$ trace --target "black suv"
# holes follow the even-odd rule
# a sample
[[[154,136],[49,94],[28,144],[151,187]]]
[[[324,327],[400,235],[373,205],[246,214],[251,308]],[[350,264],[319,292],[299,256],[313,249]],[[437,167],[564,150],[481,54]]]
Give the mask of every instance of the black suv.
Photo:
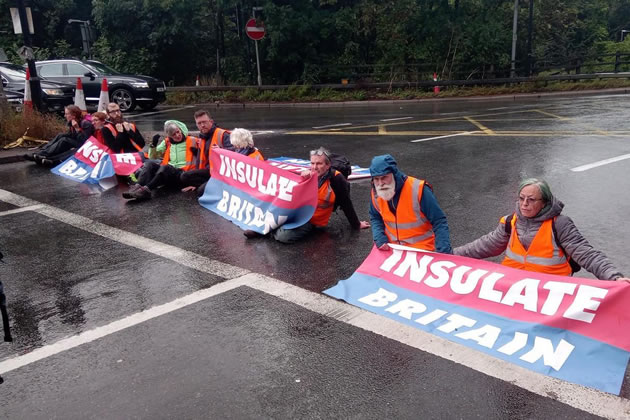
[[[74,103],[74,86],[68,84],[51,81],[41,81],[41,94],[43,110],[53,112],[63,112],[63,108]],[[26,72],[23,67],[9,63],[0,62],[0,76],[4,88],[9,91],[13,91],[24,95]]]
[[[76,84],[77,78],[81,78],[85,97],[87,104],[97,104],[99,99],[101,86],[103,78],[107,79],[110,100],[117,103],[122,111],[131,111],[138,105],[145,110],[153,109],[158,103],[163,102],[166,98],[165,94],[166,86],[164,82],[155,78],[147,76],[122,74],[97,61],[89,60],[59,59],[35,62],[39,76],[47,80]]]

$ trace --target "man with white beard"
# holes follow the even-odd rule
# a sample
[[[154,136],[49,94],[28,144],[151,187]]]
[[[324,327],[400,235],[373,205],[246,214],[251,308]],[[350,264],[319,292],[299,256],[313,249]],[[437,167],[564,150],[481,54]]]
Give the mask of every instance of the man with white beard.
[[[423,180],[417,179],[406,175],[397,168],[397,163],[390,154],[374,157],[370,167],[370,173],[372,177],[372,186],[370,210],[370,216],[374,241],[377,247],[382,250],[389,250],[388,243],[394,243],[422,249],[444,253],[452,253],[448,225],[445,214],[440,207],[432,191],[432,187]]]

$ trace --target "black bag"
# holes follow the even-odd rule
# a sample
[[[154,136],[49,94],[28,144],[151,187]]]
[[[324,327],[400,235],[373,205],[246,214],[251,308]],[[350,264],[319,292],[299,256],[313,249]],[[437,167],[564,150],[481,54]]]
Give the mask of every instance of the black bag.
[[[346,179],[351,175],[352,170],[350,162],[345,156],[337,154],[331,153],[330,158],[331,167],[336,170],[343,174]]]
[[[581,270],[581,266],[574,260],[570,257],[568,255],[562,246],[558,242],[557,244],[567,258],[572,271],[571,275]],[[506,234],[511,235],[512,224],[511,223],[514,213],[506,218],[505,229]],[[552,228],[554,239],[558,237],[555,224],[555,216],[552,221]]]

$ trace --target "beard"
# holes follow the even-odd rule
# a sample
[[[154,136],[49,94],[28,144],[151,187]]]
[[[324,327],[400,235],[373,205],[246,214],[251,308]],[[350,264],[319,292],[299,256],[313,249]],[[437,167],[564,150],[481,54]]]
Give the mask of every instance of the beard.
[[[387,201],[391,200],[394,197],[395,193],[395,183],[392,183],[392,184],[375,187],[377,196]]]

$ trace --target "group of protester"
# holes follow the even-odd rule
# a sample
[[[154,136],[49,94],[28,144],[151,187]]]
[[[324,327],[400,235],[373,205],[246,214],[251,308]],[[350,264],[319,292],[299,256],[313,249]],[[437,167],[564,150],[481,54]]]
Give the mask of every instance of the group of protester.
[[[340,206],[353,230],[371,228],[375,246],[382,250],[389,250],[389,244],[398,244],[425,250],[481,259],[505,254],[502,265],[534,272],[569,276],[581,267],[595,275],[598,279],[630,282],[603,253],[593,248],[580,233],[570,218],[561,214],[564,204],[554,197],[548,184],[543,180],[533,178],[525,180],[519,186],[514,213],[501,218],[495,230],[468,244],[452,249],[447,219],[428,182],[403,174],[392,155],[374,156],[369,169],[372,180],[370,210],[370,223],[359,220],[349,194],[350,188],[346,177],[332,166],[331,152],[321,147],[310,152],[310,169],[303,172],[302,177],[318,176],[317,206],[311,219],[303,225],[292,229],[279,228],[271,232],[271,236],[282,243],[293,243],[327,226],[334,209]],[[82,118],[80,108],[67,106],[65,114],[69,129],[36,152],[24,157],[42,164],[57,163],[72,155],[81,144],[92,135],[115,153],[142,152],[147,158],[137,174],[137,182],[121,195],[126,199],[149,200],[154,190],[163,186],[178,188],[187,191],[197,190],[200,196],[210,176],[211,154],[214,147],[231,150],[254,159],[265,160],[262,154],[254,145],[252,133],[240,128],[229,131],[218,127],[207,110],[196,111],[194,117],[199,133],[198,137],[191,136],[186,125],[178,120],[165,121],[163,138],[157,133],[149,144],[148,153],[144,153],[145,141],[135,125],[124,120],[117,104],[109,103],[106,114],[97,112],[89,118]],[[255,231],[244,231],[248,238],[259,236]]]

